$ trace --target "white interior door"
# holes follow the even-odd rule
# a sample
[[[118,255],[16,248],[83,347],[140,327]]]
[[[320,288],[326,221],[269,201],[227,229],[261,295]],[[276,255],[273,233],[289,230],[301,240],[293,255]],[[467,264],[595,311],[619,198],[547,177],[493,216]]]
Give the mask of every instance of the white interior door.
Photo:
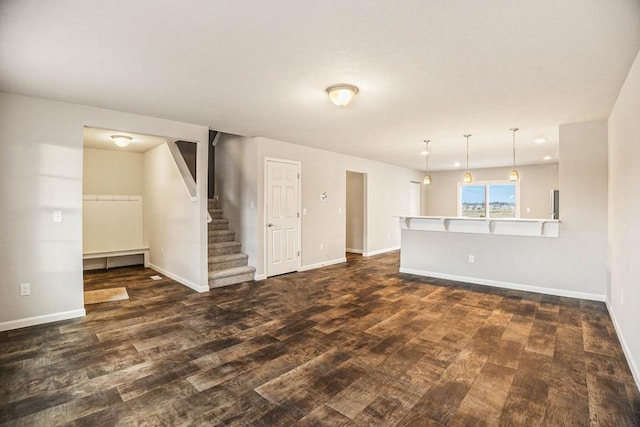
[[[420,183],[411,181],[410,184],[410,197],[409,216],[421,216],[421,187]]]
[[[266,160],[266,183],[267,261],[267,276],[272,276],[297,271],[299,266],[298,262],[299,252],[298,244],[299,238],[299,200],[300,164],[274,160]]]

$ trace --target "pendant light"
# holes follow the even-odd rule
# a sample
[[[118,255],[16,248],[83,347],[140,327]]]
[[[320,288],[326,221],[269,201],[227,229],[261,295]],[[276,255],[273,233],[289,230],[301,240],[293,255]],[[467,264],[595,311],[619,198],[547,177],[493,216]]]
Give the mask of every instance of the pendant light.
[[[512,131],[513,135],[513,146],[512,150],[513,156],[513,168],[511,172],[509,180],[512,181],[518,181],[519,179],[519,175],[515,167],[516,162],[515,157],[515,133],[520,129],[516,128],[511,128],[510,130]]]
[[[467,184],[472,183],[473,179],[471,174],[469,170],[469,138],[472,134],[466,134],[462,136],[467,139],[466,140],[466,172],[464,176],[463,182]]]
[[[425,153],[426,161],[426,171],[423,182],[426,186],[427,185],[431,184],[431,178],[429,172],[429,158],[430,154],[429,149],[429,144],[430,140],[425,140],[426,146],[426,155]]]

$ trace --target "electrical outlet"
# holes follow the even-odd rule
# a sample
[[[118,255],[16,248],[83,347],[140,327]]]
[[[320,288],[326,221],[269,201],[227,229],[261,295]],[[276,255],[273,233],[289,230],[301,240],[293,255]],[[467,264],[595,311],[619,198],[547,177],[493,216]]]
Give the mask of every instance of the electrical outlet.
[[[30,294],[30,283],[23,283],[21,284],[20,285],[20,295],[23,296],[29,296]]]
[[[53,222],[56,223],[61,223],[62,221],[62,211],[53,211]]]
[[[468,262],[470,263],[474,263],[475,261],[474,255],[469,255],[468,258]]]
[[[338,209],[338,214],[342,214],[342,209],[340,206]]]
[[[324,245],[322,242],[320,245],[320,249],[321,251],[324,250]]]

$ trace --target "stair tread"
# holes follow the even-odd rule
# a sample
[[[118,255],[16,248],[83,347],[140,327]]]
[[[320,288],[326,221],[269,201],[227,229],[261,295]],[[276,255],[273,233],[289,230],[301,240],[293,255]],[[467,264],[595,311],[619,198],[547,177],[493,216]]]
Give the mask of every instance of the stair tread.
[[[209,223],[224,223],[228,222],[228,219],[222,218],[213,218],[211,222]]]
[[[232,241],[228,241],[230,242],[223,242],[209,243],[209,248],[221,248],[226,247],[241,246],[241,242]]]
[[[209,256],[209,263],[232,261],[241,259],[248,258],[248,255],[243,253],[233,253],[235,254],[231,254],[219,255]]]
[[[226,229],[219,230],[221,229],[210,229],[212,230],[208,230],[208,235],[213,236],[226,235],[236,233],[232,230]]]
[[[242,267],[236,267],[228,269],[216,271],[209,272],[208,277],[211,280],[229,277],[244,274],[252,274],[256,271],[255,267],[249,266],[244,266]]]

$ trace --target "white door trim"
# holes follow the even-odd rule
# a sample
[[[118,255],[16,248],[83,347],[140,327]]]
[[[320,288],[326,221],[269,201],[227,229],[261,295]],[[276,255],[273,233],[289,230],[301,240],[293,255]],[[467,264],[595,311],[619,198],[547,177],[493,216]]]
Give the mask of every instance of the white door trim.
[[[302,248],[301,244],[302,240],[302,229],[301,225],[302,215],[301,201],[302,187],[302,162],[265,156],[264,160],[263,169],[263,216],[262,220],[263,230],[263,255],[264,277],[268,279],[268,242],[267,219],[268,208],[267,203],[268,197],[267,178],[267,162],[272,161],[290,164],[297,165],[300,175],[298,185],[298,216],[297,220],[298,238],[297,246],[300,254],[297,258],[297,271],[300,271],[301,265]]]

